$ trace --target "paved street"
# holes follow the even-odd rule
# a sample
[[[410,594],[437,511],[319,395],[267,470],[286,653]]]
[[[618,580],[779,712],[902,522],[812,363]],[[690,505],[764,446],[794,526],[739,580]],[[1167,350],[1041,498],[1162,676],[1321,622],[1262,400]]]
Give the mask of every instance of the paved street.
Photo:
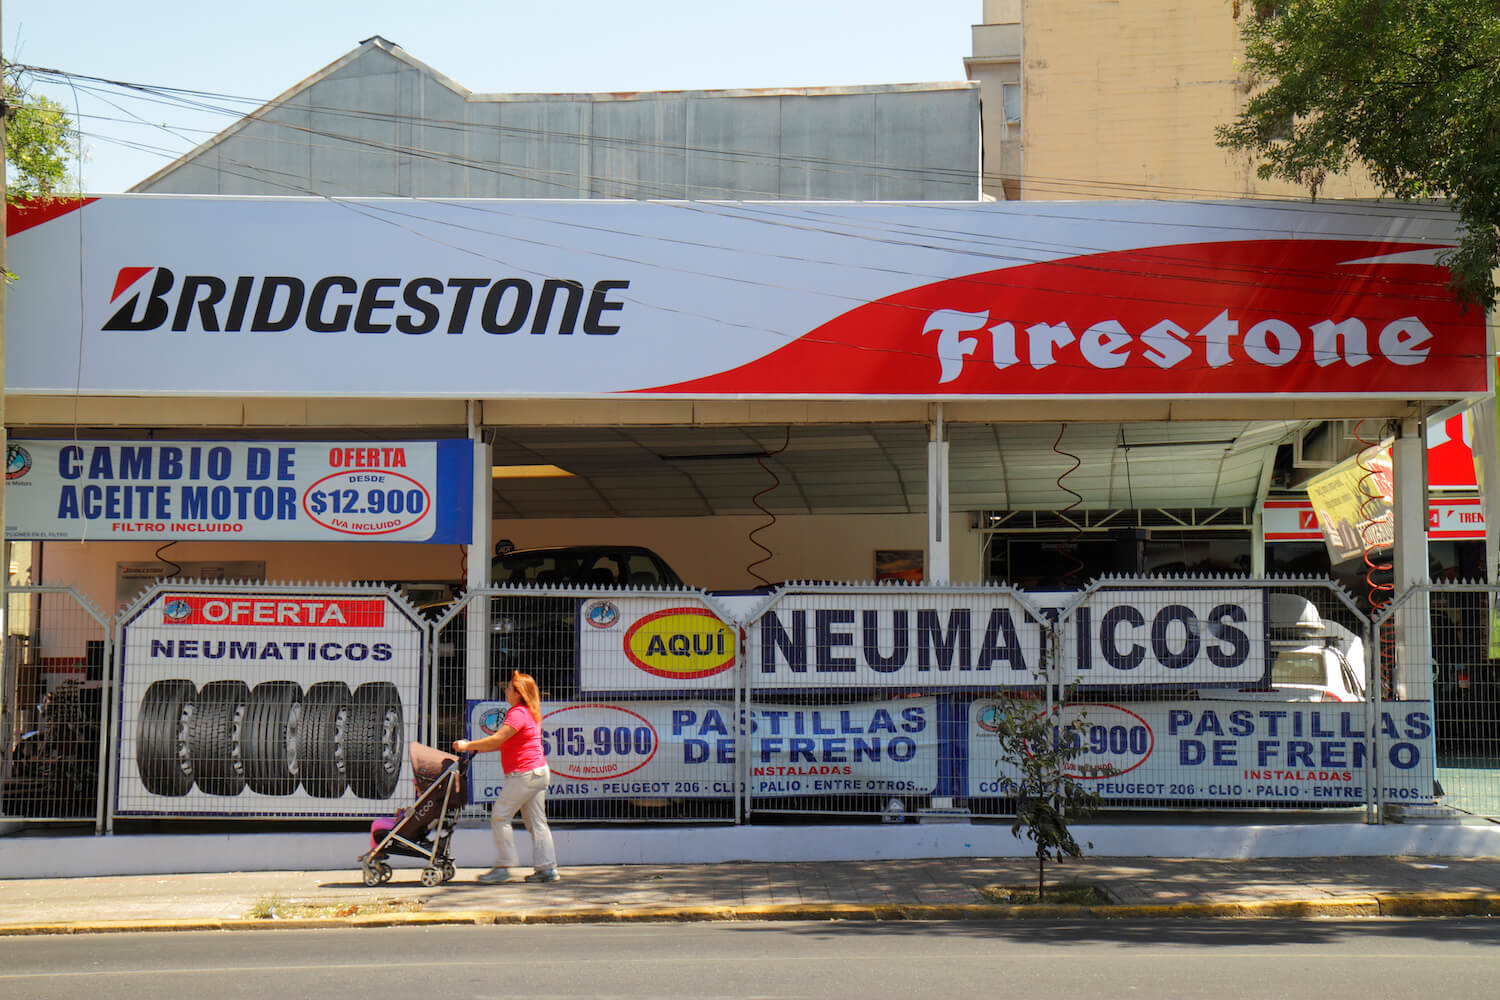
[[[840,996],[1066,996],[1080,1000],[1136,995],[1167,1000],[1316,996],[1321,1000],[1429,1000],[1438,981],[1447,996],[1493,996],[1500,944],[1487,921],[1189,921],[886,923],[828,922],[392,928],[355,932],[339,929],[263,934],[102,935],[0,939],[0,995],[48,1000],[114,998],[163,1000],[283,996],[440,996],[445,998],[658,997],[664,996],[789,998]]]

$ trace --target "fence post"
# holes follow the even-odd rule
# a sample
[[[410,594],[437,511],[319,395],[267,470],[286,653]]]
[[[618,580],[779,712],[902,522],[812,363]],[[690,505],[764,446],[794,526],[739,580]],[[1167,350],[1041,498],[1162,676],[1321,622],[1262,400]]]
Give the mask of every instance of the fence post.
[[[743,824],[748,807],[749,748],[748,739],[749,726],[748,711],[748,700],[745,694],[748,685],[749,671],[746,667],[745,650],[747,630],[739,621],[731,617],[729,624],[734,625],[737,640],[736,653],[736,668],[739,672],[740,680],[734,687],[734,713],[736,729],[736,758],[738,765],[735,770],[736,779],[741,781],[746,793],[742,803],[742,795],[734,794],[734,825]]]
[[[105,834],[113,834],[116,815],[116,804],[114,792],[118,785],[119,757],[119,740],[106,740],[106,745],[111,748],[107,754],[108,785],[105,790],[107,800],[104,804],[105,812]],[[153,588],[147,588],[134,602],[117,610],[111,629],[111,646],[123,654],[121,639],[124,623],[133,612],[135,607],[143,602]],[[110,679],[109,688],[112,703],[118,698],[118,680],[120,664],[114,661],[109,668]],[[109,714],[111,731],[117,727],[112,710]]]
[[[1381,666],[1381,651],[1377,648],[1380,625],[1373,619],[1365,622],[1364,649],[1365,719],[1365,737],[1367,766],[1365,770],[1365,822],[1370,825],[1377,825],[1383,822],[1380,788],[1377,734],[1381,712],[1383,677]]]
[[[114,715],[113,709],[115,688],[114,621],[110,619],[103,622],[105,631],[102,678],[103,686],[101,692],[96,801],[95,835],[105,835],[112,826],[112,810],[108,798],[108,792],[113,786],[109,779],[111,753],[110,748],[115,745],[109,736]]]
[[[1382,784],[1379,731],[1383,712],[1384,684],[1383,654],[1379,646],[1379,636],[1388,623],[1391,611],[1388,606],[1378,617],[1372,617],[1369,627],[1369,642],[1366,648],[1367,670],[1367,689],[1370,699],[1370,716],[1367,721],[1368,745],[1367,751],[1369,764],[1367,771],[1373,790],[1374,816],[1372,821],[1376,826],[1385,822],[1385,806]]]

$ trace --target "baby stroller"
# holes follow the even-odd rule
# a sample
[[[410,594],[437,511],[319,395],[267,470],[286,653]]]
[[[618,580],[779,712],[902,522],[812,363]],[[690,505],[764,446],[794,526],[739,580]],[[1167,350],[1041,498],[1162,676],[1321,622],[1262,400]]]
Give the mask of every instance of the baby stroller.
[[[458,813],[466,803],[468,770],[473,754],[454,756],[413,741],[409,746],[409,756],[418,797],[410,808],[399,812],[395,817],[378,819],[371,824],[370,850],[359,857],[365,886],[373,886],[390,882],[393,869],[386,859],[392,854],[423,859],[428,863],[421,872],[421,885],[431,887],[453,879],[456,870],[448,849]]]

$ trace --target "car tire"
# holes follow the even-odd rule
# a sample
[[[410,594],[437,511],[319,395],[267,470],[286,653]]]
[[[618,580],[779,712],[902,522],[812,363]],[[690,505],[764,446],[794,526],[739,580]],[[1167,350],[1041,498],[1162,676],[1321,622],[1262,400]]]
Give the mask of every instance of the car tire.
[[[339,681],[313,683],[303,697],[296,753],[303,789],[311,796],[321,798],[337,798],[343,794],[348,784],[345,757],[345,739],[347,718],[352,700],[347,685]]]
[[[194,780],[201,791],[212,795],[231,796],[239,794],[245,788],[246,778],[241,741],[246,708],[250,693],[247,685],[240,681],[213,681],[203,686],[196,700],[194,711],[187,730]]]
[[[136,762],[141,780],[148,792],[157,795],[178,797],[188,794],[194,782],[193,765],[188,746],[188,732],[195,709],[196,689],[192,682],[184,679],[154,681],[147,689],[141,700],[137,727]]]
[[[401,768],[405,748],[402,706],[395,685],[389,682],[372,682],[361,685],[355,690],[345,729],[345,762],[350,786],[359,797],[369,799],[386,799],[395,791]]]
[[[297,745],[301,721],[303,694],[299,685],[291,681],[269,681],[257,685],[250,694],[241,729],[241,747],[246,784],[252,791],[262,794],[282,796],[292,794],[300,784]]]

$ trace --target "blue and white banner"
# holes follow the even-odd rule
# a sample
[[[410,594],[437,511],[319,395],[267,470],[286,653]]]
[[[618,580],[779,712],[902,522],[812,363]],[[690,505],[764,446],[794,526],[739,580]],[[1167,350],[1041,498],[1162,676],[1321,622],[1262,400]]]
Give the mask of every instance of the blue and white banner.
[[[690,798],[729,797],[740,794],[743,769],[736,757],[737,726],[733,703],[704,701],[596,702],[546,704],[542,724],[544,748],[553,776],[548,796],[569,799]],[[930,795],[938,788],[939,732],[936,699],[916,698],[831,706],[758,706],[749,713],[751,728],[750,795],[757,797],[858,794]],[[477,802],[494,800],[503,782],[498,753],[477,756],[471,770],[471,797]],[[499,729],[506,704],[487,701],[470,703],[468,734],[474,740]]]
[[[1075,775],[1110,801],[1253,803],[1286,803],[1313,806],[1362,804],[1368,772],[1372,771],[1382,802],[1432,803],[1434,790],[1433,723],[1427,702],[1384,702],[1378,722],[1367,727],[1367,705],[1254,701],[1181,701],[1067,705],[1062,712],[1064,724],[1082,714],[1086,725],[1078,737],[1086,752],[1074,760]],[[1002,761],[994,720],[1001,704],[984,698],[971,703],[968,716],[968,794],[972,797],[1010,797],[1005,781],[1020,778],[1019,771]],[[1370,730],[1374,733],[1375,759],[1371,758]]]
[[[468,544],[472,536],[473,449],[469,440],[374,442],[338,442],[11,440],[7,452],[6,540],[204,540],[215,537],[237,541],[376,541]]]

